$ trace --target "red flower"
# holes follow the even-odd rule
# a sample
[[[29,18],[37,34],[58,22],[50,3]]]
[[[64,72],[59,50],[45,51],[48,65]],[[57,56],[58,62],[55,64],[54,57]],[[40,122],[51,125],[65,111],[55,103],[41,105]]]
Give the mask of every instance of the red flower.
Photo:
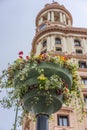
[[[67,83],[65,87],[68,88],[68,84]]]
[[[23,55],[23,51],[21,51],[17,54],[22,55]]]
[[[21,59],[24,57],[20,56],[18,57]]]
[[[26,56],[26,59],[29,60],[29,56]]]

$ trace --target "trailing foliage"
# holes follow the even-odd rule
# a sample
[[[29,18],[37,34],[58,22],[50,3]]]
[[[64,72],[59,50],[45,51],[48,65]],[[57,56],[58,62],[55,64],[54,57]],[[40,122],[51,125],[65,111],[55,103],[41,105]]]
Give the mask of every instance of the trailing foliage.
[[[19,106],[23,105],[23,96],[30,90],[35,88],[36,89],[40,91],[48,92],[48,94],[50,90],[56,90],[56,93],[59,95],[63,94],[64,102],[65,104],[75,106],[76,104],[78,109],[79,107],[79,110],[82,114],[84,111],[84,107],[83,98],[81,92],[81,85],[79,84],[80,78],[77,73],[78,67],[78,65],[75,59],[69,59],[65,57],[51,54],[41,54],[43,55],[35,56],[34,55],[30,57],[27,56],[25,60],[22,56],[21,56],[10,65],[9,65],[7,69],[2,72],[2,76],[0,77],[1,89],[2,92],[4,88],[5,90],[6,88],[7,96],[0,100],[1,105],[6,108],[9,108],[13,106],[14,104],[15,106],[17,105],[17,101],[20,103]],[[66,73],[68,79],[68,77],[70,74],[72,78],[71,79],[72,84],[70,89],[70,85],[67,81],[66,77],[64,77],[63,73],[59,72],[62,68],[64,69],[64,73]],[[51,95],[49,95],[49,99],[50,97],[52,101]],[[64,79],[62,78],[63,76],[64,78]],[[67,72],[66,71],[67,69]],[[57,72],[58,71],[58,74]]]

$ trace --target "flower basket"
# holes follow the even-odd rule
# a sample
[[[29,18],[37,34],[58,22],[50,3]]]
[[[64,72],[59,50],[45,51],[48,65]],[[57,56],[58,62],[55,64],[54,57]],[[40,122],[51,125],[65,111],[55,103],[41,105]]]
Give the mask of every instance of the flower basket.
[[[54,91],[50,90],[49,94],[51,95],[52,101],[50,100],[48,94],[47,96],[46,91],[41,91],[41,92],[35,89],[32,89],[32,90],[26,93],[23,99],[24,103],[24,108],[28,111],[30,111],[36,115],[39,114],[45,114],[49,115],[57,111],[62,107],[63,101],[63,94],[59,95],[57,95],[56,91]]]
[[[80,112],[83,111],[83,99],[81,93],[81,89],[79,83],[79,77],[77,73],[78,66],[74,59],[69,59],[64,57],[51,54],[43,54],[36,57],[36,56],[27,57],[27,59],[25,59],[22,57],[18,58],[15,62],[6,69],[8,70],[3,71],[3,75],[1,77],[1,83],[2,89],[4,88],[8,90],[8,92],[7,90],[9,96],[5,98],[0,101],[3,106],[6,107],[10,107],[13,105],[17,105],[17,101],[19,101],[22,106],[23,106],[24,110],[30,111],[37,115],[37,114],[41,113],[42,114],[47,114],[49,115],[57,111],[61,108],[63,103],[67,104],[68,105],[71,103],[73,106],[76,105],[80,106]],[[73,98],[74,105],[73,105],[72,100]],[[79,101],[74,101],[77,100]]]
[[[38,81],[37,77],[39,76],[38,69],[44,69],[44,74],[48,79],[53,75],[57,75],[62,78],[62,80],[66,82],[66,84],[68,84],[69,89],[71,88],[72,84],[72,76],[69,71],[65,68],[59,65],[54,64],[56,63],[48,62],[42,62],[37,65],[37,71],[36,68],[30,69],[28,76],[28,77],[27,81],[24,82],[24,85],[28,80],[28,83],[29,91],[25,94],[23,100],[24,98],[23,102],[24,100],[24,105],[25,109],[27,109],[29,111],[33,111],[33,113],[38,114],[38,113],[42,113],[51,114],[57,111],[61,108],[63,101],[63,93],[59,94],[57,93],[57,89],[50,89],[46,90],[42,89],[42,91],[40,90],[38,90]],[[52,99],[51,103],[49,97],[50,95]],[[63,86],[61,86],[61,89],[63,89]],[[49,96],[48,94],[49,91]]]

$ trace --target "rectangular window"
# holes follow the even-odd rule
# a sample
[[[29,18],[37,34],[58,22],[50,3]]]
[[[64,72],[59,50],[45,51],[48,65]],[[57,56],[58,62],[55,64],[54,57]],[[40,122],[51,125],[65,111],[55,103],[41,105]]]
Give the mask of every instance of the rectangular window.
[[[57,116],[58,120],[58,125],[61,126],[69,126],[69,120],[68,116],[64,115],[66,116],[60,115]]]
[[[76,46],[81,46],[81,44],[79,40],[74,40],[75,47]]]
[[[44,47],[48,46],[47,45],[47,41],[44,41],[42,45]]]
[[[55,40],[55,44],[61,44],[61,39],[60,38],[56,38]]]
[[[87,68],[87,63],[84,61],[79,61],[79,67],[82,68]]]
[[[82,50],[78,49],[76,50],[76,54],[82,54]]]
[[[84,101],[87,105],[87,95],[84,95]]]
[[[62,51],[62,48],[58,47],[56,47],[56,51]]]
[[[87,78],[81,78],[81,80],[86,86],[87,84]]]

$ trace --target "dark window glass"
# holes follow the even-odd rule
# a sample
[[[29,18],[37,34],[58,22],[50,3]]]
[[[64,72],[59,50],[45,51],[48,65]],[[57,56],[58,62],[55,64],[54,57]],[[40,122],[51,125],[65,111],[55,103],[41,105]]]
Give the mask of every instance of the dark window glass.
[[[66,116],[58,115],[58,125],[61,126],[69,126],[69,121],[68,116]]]
[[[47,49],[46,49],[42,51],[41,54],[43,54],[47,52]]]
[[[84,95],[84,102],[87,103],[87,95]]]
[[[82,68],[87,68],[87,63],[84,61],[79,61],[79,67]]]
[[[81,44],[79,40],[75,40],[74,42],[75,46],[81,46]]]
[[[87,78],[81,78],[81,80],[86,86],[87,84]]]
[[[76,51],[77,54],[82,54],[82,50],[79,49],[77,50]]]
[[[61,39],[59,38],[55,38],[55,44],[61,44]]]
[[[46,13],[43,17],[43,21],[46,21],[47,19],[47,15]]]
[[[40,26],[40,30],[42,30],[46,28],[46,24],[44,24]]]
[[[42,44],[43,47],[46,47],[47,45],[47,41],[44,41]]]
[[[62,51],[62,48],[56,47],[56,51]]]

